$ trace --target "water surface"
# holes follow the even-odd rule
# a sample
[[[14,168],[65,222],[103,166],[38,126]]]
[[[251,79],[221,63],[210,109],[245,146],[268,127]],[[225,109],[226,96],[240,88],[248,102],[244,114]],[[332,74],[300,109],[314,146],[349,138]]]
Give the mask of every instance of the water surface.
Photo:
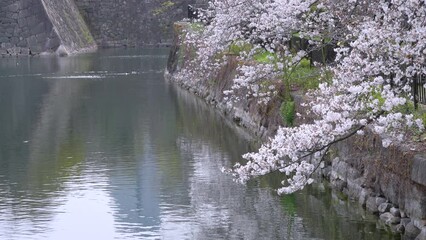
[[[250,143],[219,115],[197,98],[164,81],[163,75],[168,49],[146,49],[142,50],[105,50],[98,53],[65,58],[47,57],[0,59],[0,239],[74,239],[388,239],[394,237],[377,228],[375,219],[350,203],[335,196],[322,184],[287,197],[278,197],[272,189],[280,179],[275,177],[264,178],[244,186],[234,183],[230,177],[222,174],[220,168],[241,160],[240,155],[251,150]]]

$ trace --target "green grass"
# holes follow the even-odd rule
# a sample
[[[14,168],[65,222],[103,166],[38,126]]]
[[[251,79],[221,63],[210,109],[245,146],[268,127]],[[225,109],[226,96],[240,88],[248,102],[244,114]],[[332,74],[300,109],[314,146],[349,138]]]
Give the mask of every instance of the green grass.
[[[249,52],[253,47],[253,45],[248,43],[240,42],[233,42],[229,47],[228,52],[229,54],[233,54],[238,55],[243,52]]]
[[[189,28],[193,31],[198,32],[202,32],[204,29],[204,25],[202,23],[196,22],[191,23],[189,24]]]
[[[272,53],[262,49],[262,51],[260,51],[257,53],[253,55],[253,58],[256,62],[261,63],[272,63],[276,61],[277,61],[278,58],[276,53]]]
[[[315,67],[311,67],[310,62],[308,59],[304,58],[299,63],[299,64],[294,67],[287,75],[288,76],[284,76],[289,82],[291,86],[299,88],[303,90],[306,90],[318,88],[321,78],[320,70],[319,69]]]
[[[295,115],[295,102],[291,99],[290,99],[283,102],[282,103],[280,109],[280,114],[284,123],[288,126],[291,127],[294,125]]]

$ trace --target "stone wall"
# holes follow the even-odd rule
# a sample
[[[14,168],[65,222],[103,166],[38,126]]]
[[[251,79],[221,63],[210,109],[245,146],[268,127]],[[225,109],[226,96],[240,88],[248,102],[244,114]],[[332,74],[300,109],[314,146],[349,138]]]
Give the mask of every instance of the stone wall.
[[[67,55],[81,52],[85,52],[95,50],[97,46],[87,25],[81,15],[74,1],[75,0],[41,0],[44,6],[44,8],[59,38],[61,46],[60,46],[58,54],[63,55]]]
[[[412,142],[397,147],[383,148],[380,137],[367,132],[364,136],[355,136],[337,144],[329,152],[327,164],[320,170],[319,174],[329,179],[334,190],[343,193],[351,200],[358,203],[380,217],[378,223],[384,227],[396,232],[404,233],[404,239],[426,240],[426,157],[425,144]],[[282,123],[279,112],[280,101],[274,99],[265,107],[261,107],[255,102],[248,100],[244,100],[230,106],[224,97],[223,91],[231,86],[233,77],[238,65],[234,56],[228,56],[228,62],[217,73],[213,73],[210,81],[193,81],[178,77],[180,69],[184,68],[190,59],[192,50],[185,46],[180,37],[183,29],[188,29],[187,23],[175,23],[175,29],[176,33],[170,54],[166,74],[167,79],[176,83],[204,99],[237,124],[261,139],[265,139],[273,134]],[[296,92],[292,93],[297,106],[296,112],[304,113],[300,104],[304,99],[302,94]],[[296,119],[296,124],[303,121]],[[245,99],[245,95],[240,98]]]
[[[13,55],[22,54],[27,55],[33,53],[38,53],[46,51],[55,51],[59,46],[59,39],[48,17],[40,0],[2,0],[0,3],[0,55]]]
[[[61,55],[66,55],[96,49],[96,45],[90,32],[79,12],[73,0],[5,0],[0,3],[0,55],[28,55],[44,53],[53,53],[59,50]]]
[[[187,5],[196,1],[194,0],[75,0],[95,39],[99,46],[104,47],[130,47],[152,45],[170,45],[172,34],[172,26],[174,22],[187,16]]]
[[[205,2],[205,0],[1,0],[0,5],[0,55],[19,55],[38,54],[44,52],[57,52],[61,55],[65,55],[93,50],[98,46],[107,47],[165,46],[170,45],[172,34],[172,23],[186,17],[188,4]]]
[[[423,238],[416,239],[424,239],[426,235],[426,156],[422,144],[411,143],[404,145],[383,148],[380,137],[371,133],[360,136],[355,136],[337,144],[331,152],[329,170],[325,171],[335,189],[341,191],[352,200],[360,204],[370,211],[378,215],[384,224],[393,231],[406,233],[405,239],[411,239],[419,235],[422,230]]]

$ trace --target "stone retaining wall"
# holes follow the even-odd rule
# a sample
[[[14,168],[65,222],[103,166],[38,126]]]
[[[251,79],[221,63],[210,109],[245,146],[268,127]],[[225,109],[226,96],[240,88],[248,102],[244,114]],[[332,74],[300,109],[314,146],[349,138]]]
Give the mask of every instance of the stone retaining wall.
[[[95,39],[99,46],[104,47],[130,47],[150,45],[170,45],[172,36],[172,28],[173,22],[180,20],[187,15],[186,9],[188,4],[194,2],[193,0],[161,0],[157,1],[145,0],[75,0],[83,16],[87,22]]]
[[[205,0],[75,0],[3,0],[0,4],[0,55],[27,55],[43,53],[55,53],[59,48],[59,54],[63,55],[94,50],[96,46],[107,47],[167,46],[171,44],[173,22],[186,18],[188,4],[205,2]]]
[[[54,30],[52,25],[48,17],[40,0],[4,0],[0,2],[0,55],[25,55],[43,52],[46,51],[54,51],[58,48],[60,44],[58,36]]]
[[[73,0],[41,0],[44,6],[44,8],[59,38],[61,45],[58,50],[58,55],[65,55],[96,50],[97,46],[92,36],[90,31]]]

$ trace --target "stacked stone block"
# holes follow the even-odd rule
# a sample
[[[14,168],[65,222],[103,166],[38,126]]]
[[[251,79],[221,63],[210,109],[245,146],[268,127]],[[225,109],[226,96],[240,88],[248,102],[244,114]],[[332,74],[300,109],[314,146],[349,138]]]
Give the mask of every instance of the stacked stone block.
[[[194,0],[113,0],[75,0],[75,1],[87,23],[98,45],[104,47],[130,47],[145,46],[149,45],[156,46],[170,45],[172,37],[172,29],[173,23],[186,17],[188,4],[193,3]]]
[[[59,45],[59,39],[52,26],[40,0],[4,0],[0,2],[0,55],[25,55],[43,52],[55,51]]]

